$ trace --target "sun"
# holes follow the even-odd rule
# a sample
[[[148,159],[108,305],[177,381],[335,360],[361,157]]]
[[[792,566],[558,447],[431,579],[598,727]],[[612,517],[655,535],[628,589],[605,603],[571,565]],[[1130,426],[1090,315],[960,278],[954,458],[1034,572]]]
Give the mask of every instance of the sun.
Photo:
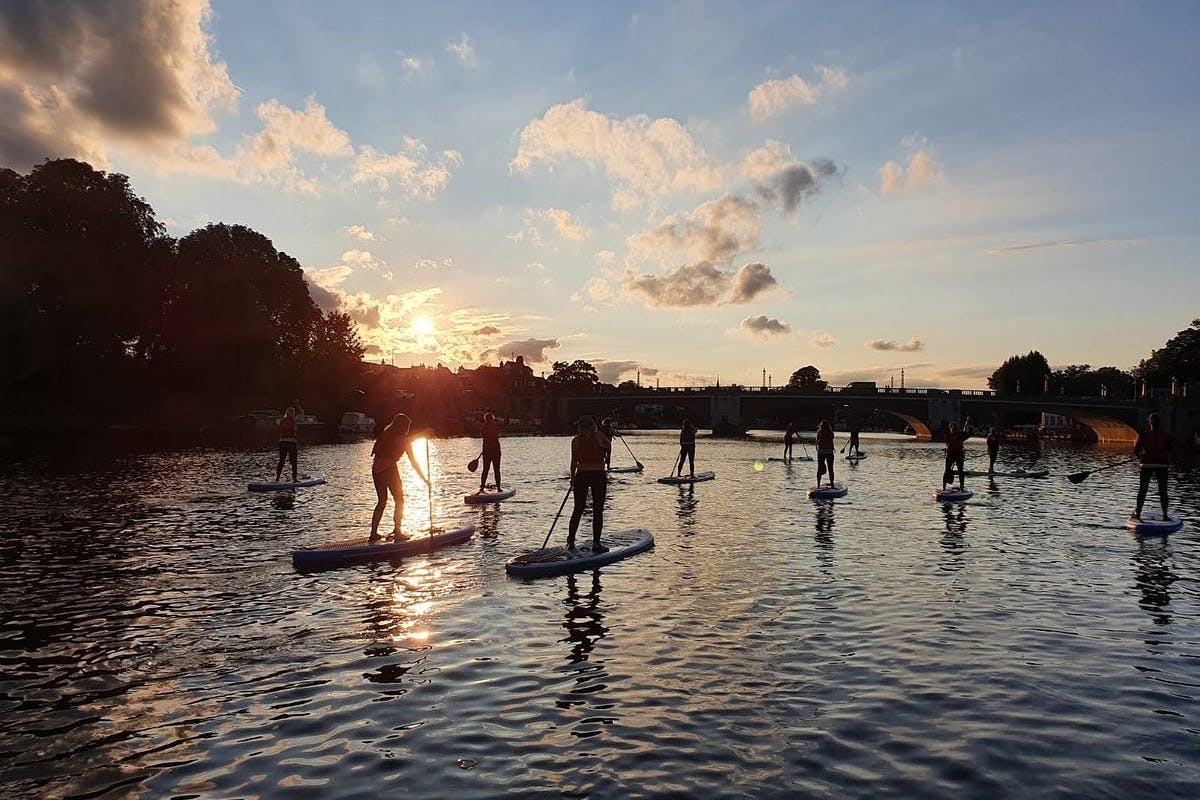
[[[428,335],[433,333],[435,329],[434,322],[429,318],[425,316],[418,316],[411,321],[411,329],[414,334],[421,335]]]

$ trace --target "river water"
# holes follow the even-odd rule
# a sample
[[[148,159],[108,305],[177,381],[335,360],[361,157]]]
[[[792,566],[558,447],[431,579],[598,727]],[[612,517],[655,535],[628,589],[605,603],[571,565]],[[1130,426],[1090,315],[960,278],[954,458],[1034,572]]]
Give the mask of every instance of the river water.
[[[329,477],[328,485],[290,495],[249,495],[244,483],[273,475],[273,452],[197,451],[87,460],[26,459],[0,465],[0,793],[5,797],[458,797],[523,796],[1200,797],[1200,537],[1193,521],[1168,539],[1136,539],[1121,527],[1132,506],[1133,467],[1111,468],[1073,486],[1065,473],[1119,461],[1125,453],[1087,448],[1003,449],[1004,464],[1053,470],[1044,480],[967,479],[976,496],[964,505],[940,505],[930,498],[941,477],[941,446],[865,436],[866,462],[836,465],[848,497],[819,505],[804,499],[814,467],[761,461],[782,445],[700,438],[697,469],[715,469],[718,480],[688,488],[658,485],[677,449],[673,433],[642,433],[627,439],[648,470],[612,480],[606,526],[650,528],[656,549],[595,572],[533,581],[506,578],[504,561],[542,542],[566,489],[567,438],[505,439],[505,479],[519,487],[514,501],[480,510],[463,506],[476,440],[432,441],[436,525],[474,521],[478,534],[465,545],[406,560],[301,575],[289,564],[292,547],[365,532],[374,498],[369,481],[369,443],[304,448],[301,470]],[[1198,475],[1172,474],[1173,503],[1191,521],[1200,519]],[[424,488],[405,467],[410,530],[429,525]],[[632,460],[618,444],[614,465]]]

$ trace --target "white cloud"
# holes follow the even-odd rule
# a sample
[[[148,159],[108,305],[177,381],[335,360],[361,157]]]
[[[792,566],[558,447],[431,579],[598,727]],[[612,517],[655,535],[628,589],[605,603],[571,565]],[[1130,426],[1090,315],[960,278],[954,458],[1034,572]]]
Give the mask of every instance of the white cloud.
[[[436,160],[427,160],[425,144],[417,140],[406,136],[403,150],[395,153],[382,153],[369,146],[362,147],[354,164],[353,182],[357,184],[369,184],[381,192],[390,190],[394,184],[411,197],[431,200],[447,186],[451,168],[461,165],[461,154],[452,150],[443,151]]]
[[[379,241],[375,234],[364,226],[359,224],[348,226],[342,229],[350,236],[366,241]]]
[[[549,108],[541,119],[530,122],[521,133],[518,151],[509,166],[527,174],[538,161],[550,165],[576,159],[601,167],[614,183],[614,207],[627,210],[657,199],[680,193],[710,191],[719,187],[722,180],[719,168],[681,124],[670,118],[651,119],[644,114],[617,120],[588,109],[583,98]]]
[[[764,122],[797,105],[814,105],[823,97],[841,91],[848,85],[849,79],[845,71],[839,68],[817,67],[818,79],[816,83],[810,83],[797,74],[785,79],[771,79],[756,86],[749,92],[748,103],[751,117],[754,122]]]
[[[570,241],[582,241],[590,237],[594,232],[566,210],[552,208],[538,211],[530,210],[525,213],[523,219],[523,228],[505,236],[509,240],[520,243],[527,239],[536,246],[543,246],[546,242],[541,230],[541,223],[549,223],[560,238]]]
[[[832,334],[824,332],[815,332],[812,341],[813,345],[820,348],[831,348],[836,346],[837,340]]]
[[[748,316],[739,323],[739,330],[763,338],[767,338],[778,335],[783,335],[791,333],[792,329],[788,323],[761,314]]]
[[[945,184],[945,171],[943,165],[937,161],[927,141],[922,137],[910,136],[903,140],[902,145],[909,151],[905,165],[895,161],[888,161],[880,168],[881,184],[881,194],[890,194],[905,189],[920,189]]]
[[[446,51],[454,55],[464,66],[473,68],[478,66],[479,63],[476,52],[467,35],[463,33],[460,42],[447,44]]]
[[[422,74],[428,67],[429,62],[418,57],[414,56],[404,57],[401,63],[403,68],[407,73],[414,74]]]
[[[924,341],[916,336],[912,336],[908,342],[904,343],[899,343],[894,340],[873,339],[865,342],[866,349],[881,351],[915,352],[924,349]]]

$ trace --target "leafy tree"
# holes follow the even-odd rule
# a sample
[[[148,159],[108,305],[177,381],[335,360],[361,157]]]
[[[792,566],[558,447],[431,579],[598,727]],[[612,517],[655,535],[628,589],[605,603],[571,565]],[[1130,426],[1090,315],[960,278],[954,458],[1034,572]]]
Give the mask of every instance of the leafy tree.
[[[1001,394],[1013,394],[1019,391],[1024,394],[1043,395],[1045,390],[1046,380],[1051,374],[1051,369],[1045,357],[1036,350],[1024,355],[1015,355],[1008,358],[988,379],[988,386]]]
[[[1164,344],[1162,348],[1153,350],[1148,358],[1141,361],[1135,371],[1136,376],[1151,384],[1164,385],[1175,379],[1185,383],[1189,382],[1200,381],[1200,317],[1192,321],[1190,327],[1179,332]]]
[[[551,375],[546,379],[548,384],[558,387],[575,391],[582,390],[590,390],[600,383],[596,370],[593,365],[583,360],[578,359],[570,363],[558,361],[554,362]]]
[[[620,383],[617,388],[621,391],[635,392],[641,389],[641,387],[635,380],[625,380]]]
[[[1103,387],[1109,397],[1134,397],[1134,379],[1131,374],[1115,367],[1104,367],[1094,370],[1088,365],[1083,365],[1071,365],[1055,371],[1051,374],[1051,393],[1075,396],[1099,396]]]
[[[821,379],[819,370],[815,366],[809,365],[794,371],[787,382],[787,388],[808,392],[823,392],[827,386],[827,382]]]

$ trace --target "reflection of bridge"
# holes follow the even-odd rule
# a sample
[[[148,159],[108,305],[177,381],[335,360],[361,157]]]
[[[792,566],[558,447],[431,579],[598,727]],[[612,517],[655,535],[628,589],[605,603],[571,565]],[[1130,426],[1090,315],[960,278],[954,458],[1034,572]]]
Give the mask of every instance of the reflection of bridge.
[[[638,406],[662,406],[664,410],[693,419],[700,427],[741,429],[754,420],[783,420],[801,417],[845,418],[848,414],[863,417],[874,412],[888,413],[907,422],[921,439],[939,438],[949,423],[971,418],[975,424],[986,425],[1022,414],[1052,413],[1066,416],[1091,428],[1102,442],[1134,442],[1148,412],[1158,409],[1171,433],[1190,442],[1197,429],[1200,407],[1184,398],[1127,399],[1023,395],[999,395],[993,391],[944,389],[912,389],[848,387],[807,392],[784,388],[775,389],[700,387],[648,389],[561,398],[556,403],[556,415],[564,422],[584,413],[603,415],[618,414],[624,420],[634,419]]]

